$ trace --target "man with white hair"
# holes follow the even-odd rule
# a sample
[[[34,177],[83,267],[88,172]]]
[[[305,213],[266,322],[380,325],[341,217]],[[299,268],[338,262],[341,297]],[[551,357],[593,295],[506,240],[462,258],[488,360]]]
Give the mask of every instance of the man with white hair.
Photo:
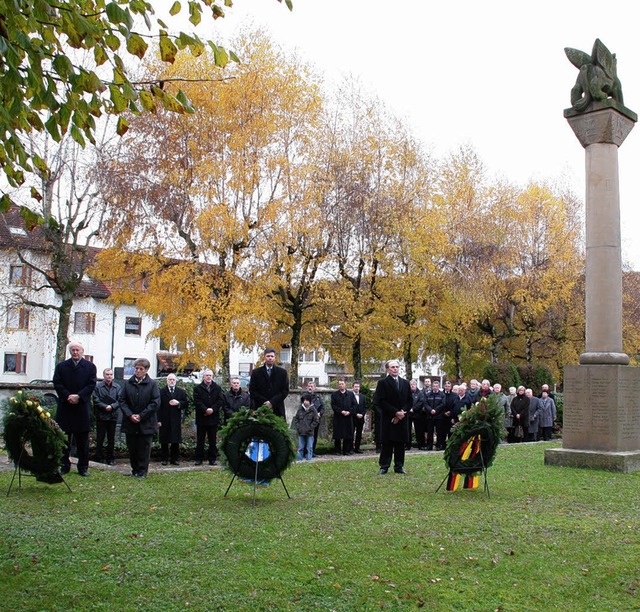
[[[91,429],[91,398],[97,382],[97,373],[95,364],[83,358],[84,348],[79,342],[71,342],[68,346],[71,358],[57,364],[54,371],[53,382],[57,395],[57,406],[56,419],[60,427],[67,436],[68,442],[63,455],[60,471],[63,475],[70,471],[70,454],[71,438],[74,438],[78,456],[77,469],[80,476],[88,476],[89,456],[89,433]]]
[[[413,400],[410,387],[407,380],[399,376],[399,360],[390,360],[385,365],[388,375],[377,383],[376,392],[376,400],[381,412],[381,439],[382,447],[379,460],[379,474],[386,474],[390,468],[392,456],[394,460],[394,472],[401,474],[406,474],[404,468],[405,446],[409,439],[409,433],[405,419],[413,404]]]
[[[161,447],[161,464],[166,466],[169,460],[172,465],[179,465],[179,448],[182,437],[182,416],[188,407],[188,398],[185,390],[176,386],[177,380],[176,374],[172,373],[167,376],[167,385],[160,392],[160,407],[158,413],[159,439]]]

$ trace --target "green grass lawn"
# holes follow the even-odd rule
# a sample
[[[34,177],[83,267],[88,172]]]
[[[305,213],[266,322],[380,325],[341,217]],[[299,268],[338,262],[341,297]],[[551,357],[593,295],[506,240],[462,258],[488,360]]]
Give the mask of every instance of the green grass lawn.
[[[440,454],[407,454],[407,475],[377,475],[376,459],[295,464],[283,476],[292,498],[288,499],[278,480],[258,491],[256,507],[252,506],[252,487],[235,482],[226,500],[223,496],[231,476],[222,470],[151,474],[147,480],[129,479],[121,474],[93,469],[89,480],[72,473],[66,478],[74,491],[25,479],[21,490],[5,498],[12,472],[0,472],[2,523],[0,542],[0,608],[4,610],[271,610],[399,610],[423,608],[430,610],[640,610],[640,474],[623,474],[543,466],[544,449],[558,444],[500,446],[494,466],[489,469],[490,499],[481,490],[434,493],[447,471]]]

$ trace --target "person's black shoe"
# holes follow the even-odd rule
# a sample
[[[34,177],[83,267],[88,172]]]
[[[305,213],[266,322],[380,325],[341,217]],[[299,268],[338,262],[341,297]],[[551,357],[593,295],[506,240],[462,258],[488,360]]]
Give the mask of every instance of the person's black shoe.
[[[388,469],[386,468],[380,468],[378,473],[379,475],[383,475],[388,473]]]
[[[214,460],[209,460],[209,462],[208,462],[210,466],[214,466],[216,463],[216,461]]]
[[[161,465],[163,466],[167,466],[168,464],[169,463],[165,460],[166,461],[161,461]]]
[[[358,449],[353,451],[355,454],[363,454],[363,451],[362,451]]]
[[[109,460],[108,462],[107,460],[107,465],[110,466],[114,466],[116,465],[116,461],[114,460]]]
[[[62,475],[68,474],[70,471],[70,466],[61,466],[59,470],[59,473]]]
[[[173,465],[177,466],[180,465],[179,461],[175,460],[174,461],[170,461],[170,464]]]
[[[86,470],[81,470],[83,471],[78,471],[79,476],[84,477],[89,477],[89,472]]]
[[[396,468],[398,469],[394,469],[394,472],[398,474],[407,474],[407,472],[403,469],[405,468]]]
[[[203,461],[201,460],[197,460],[194,465],[198,466],[202,465]]]

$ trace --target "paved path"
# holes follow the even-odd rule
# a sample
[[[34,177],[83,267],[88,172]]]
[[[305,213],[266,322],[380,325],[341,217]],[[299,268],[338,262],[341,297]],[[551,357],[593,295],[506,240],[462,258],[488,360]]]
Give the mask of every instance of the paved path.
[[[179,466],[168,465],[164,467],[159,461],[151,460],[149,473],[170,472],[201,471],[221,469],[219,461],[215,466],[211,466],[204,464],[197,467],[192,459],[181,461]],[[329,453],[321,455],[313,459],[310,463],[322,463],[332,461],[348,461],[375,460],[377,465],[378,453],[372,450],[366,450],[361,454],[356,454],[344,456]],[[119,458],[115,466],[111,466],[101,463],[90,461],[89,468],[121,473],[126,475],[130,474],[131,469],[127,458]],[[0,453],[0,471],[9,471],[14,469],[13,463],[9,461],[8,456],[4,453]],[[419,451],[415,449],[407,452],[407,456],[416,455],[439,454],[443,451]],[[75,471],[75,466],[76,459],[72,458],[72,471]]]

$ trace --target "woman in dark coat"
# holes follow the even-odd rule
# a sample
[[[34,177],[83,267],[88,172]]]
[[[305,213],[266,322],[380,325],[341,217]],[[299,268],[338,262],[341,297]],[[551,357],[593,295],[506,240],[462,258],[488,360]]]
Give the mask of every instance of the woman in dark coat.
[[[157,430],[157,413],[160,403],[160,392],[157,382],[149,377],[147,372],[151,364],[146,358],[136,359],[134,366],[135,373],[123,386],[120,397],[120,408],[123,414],[121,429],[126,435],[126,439],[132,471],[132,476],[142,478],[147,476],[153,437]]]
[[[530,399],[525,395],[525,386],[518,386],[516,395],[511,402],[510,408],[512,417],[513,428],[510,432],[510,437],[509,442],[521,442],[526,440],[528,435],[529,415]],[[518,436],[519,427],[522,427],[522,437]]]

